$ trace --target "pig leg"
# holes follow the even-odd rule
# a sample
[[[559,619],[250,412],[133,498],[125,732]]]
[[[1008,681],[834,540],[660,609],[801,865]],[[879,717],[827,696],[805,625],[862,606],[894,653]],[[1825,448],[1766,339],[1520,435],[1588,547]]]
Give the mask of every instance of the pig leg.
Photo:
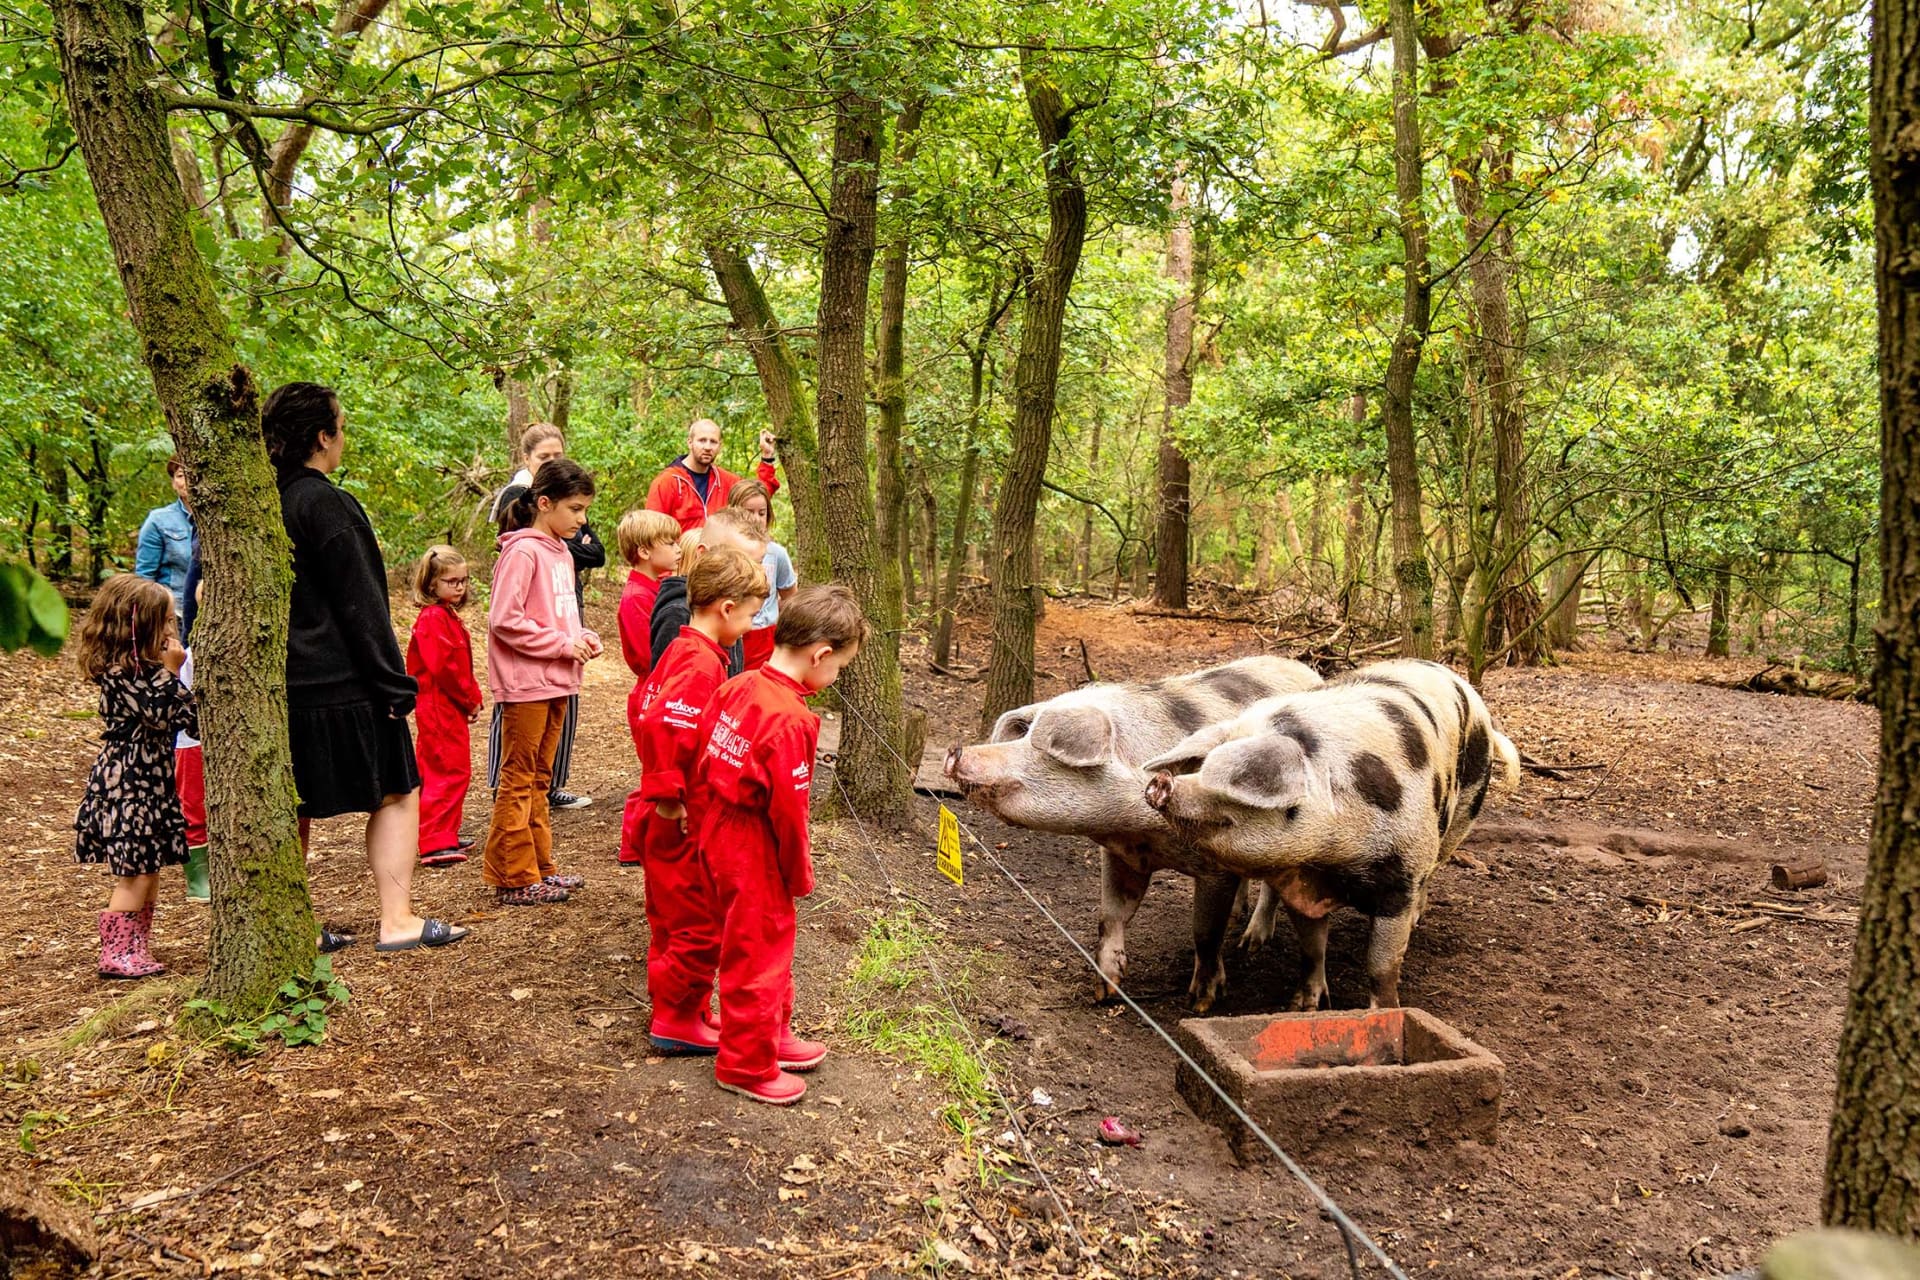
[[[1308,914],[1287,903],[1287,910],[1296,935],[1300,953],[1298,986],[1290,1007],[1295,1011],[1312,1012],[1331,1005],[1325,966],[1332,916],[1330,910],[1315,914]],[[1280,894],[1276,892],[1272,896],[1279,898]]]
[[[1368,969],[1372,990],[1370,1007],[1399,1007],[1398,985],[1405,954],[1418,913],[1411,907],[1397,916],[1374,917],[1368,953]]]
[[[1270,941],[1277,923],[1277,917],[1281,904],[1281,896],[1270,884],[1259,882],[1255,902],[1240,941],[1241,947],[1251,953],[1257,953]],[[1250,886],[1255,882],[1247,881]]]
[[[1226,974],[1223,950],[1233,910],[1243,884],[1238,876],[1217,874],[1196,876],[1193,915],[1195,951],[1194,970],[1188,993],[1191,1006],[1196,1013],[1205,1013],[1226,988]]]
[[[1125,930],[1138,908],[1150,884],[1151,871],[1138,868],[1108,849],[1103,849],[1101,857],[1102,876],[1098,949],[1096,957],[1103,980],[1099,985],[1098,998],[1103,1002],[1115,999],[1126,969]]]

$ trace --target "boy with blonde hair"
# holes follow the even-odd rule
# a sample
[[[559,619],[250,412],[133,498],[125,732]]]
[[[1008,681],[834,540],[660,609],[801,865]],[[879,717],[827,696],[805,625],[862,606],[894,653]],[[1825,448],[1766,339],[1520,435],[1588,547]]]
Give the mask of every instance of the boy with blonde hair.
[[[670,515],[648,510],[632,510],[623,515],[616,529],[618,550],[631,569],[616,612],[622,655],[636,679],[627,701],[627,721],[638,753],[640,742],[639,723],[643,682],[652,670],[651,621],[662,580],[676,573],[680,562],[680,527]],[[637,838],[641,809],[638,790],[629,794],[623,815],[619,860],[622,865],[638,865],[642,860]]]
[[[705,797],[693,781],[698,729],[714,693],[725,678],[725,651],[746,632],[769,589],[758,563],[731,547],[705,553],[686,578],[692,617],[657,662],[643,689],[640,733],[642,816],[639,843],[644,866],[645,908],[649,926],[647,973],[652,1014],[649,1035],[654,1050],[670,1054],[714,1053],[719,1040],[709,1008],[719,957],[719,915],[710,880],[690,834],[699,828]]]
[[[691,617],[686,594],[687,578],[702,556],[724,547],[738,550],[758,564],[766,554],[766,532],[751,516],[734,509],[712,510],[705,524],[696,530],[689,530],[682,540],[683,553],[679,574],[662,581],[651,624],[651,648],[655,665]],[[734,642],[728,654],[727,673],[731,677],[744,671],[744,654],[739,640]]]

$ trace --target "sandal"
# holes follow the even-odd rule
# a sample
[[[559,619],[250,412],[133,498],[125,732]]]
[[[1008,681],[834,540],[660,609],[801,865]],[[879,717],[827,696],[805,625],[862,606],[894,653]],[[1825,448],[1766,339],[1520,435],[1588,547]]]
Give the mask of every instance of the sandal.
[[[515,888],[502,888],[497,890],[496,901],[501,906],[532,906],[565,903],[569,897],[568,890],[543,882]]]
[[[468,861],[468,855],[456,848],[451,848],[418,855],[418,864],[425,867],[440,867],[460,864]]]
[[[355,935],[337,931],[327,926],[322,926],[319,931],[317,941],[317,951],[322,954],[330,954],[343,949],[356,941]]]
[[[575,874],[561,874],[557,873],[543,877],[542,883],[562,890],[573,891],[586,888],[586,879],[583,875]]]
[[[459,926],[451,926],[437,919],[429,918],[424,920],[420,934],[410,940],[390,942],[376,942],[375,952],[394,952],[423,947],[438,947],[456,943],[469,935],[469,929]]]

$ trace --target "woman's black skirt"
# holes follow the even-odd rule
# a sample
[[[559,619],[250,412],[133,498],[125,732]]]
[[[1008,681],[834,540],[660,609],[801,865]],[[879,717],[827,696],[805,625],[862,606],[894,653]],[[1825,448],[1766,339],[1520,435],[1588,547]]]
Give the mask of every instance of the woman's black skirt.
[[[289,729],[294,778],[299,798],[298,814],[304,818],[325,818],[348,813],[371,813],[380,808],[385,797],[410,793],[421,784],[407,720],[391,718],[368,701],[313,707],[289,707]]]

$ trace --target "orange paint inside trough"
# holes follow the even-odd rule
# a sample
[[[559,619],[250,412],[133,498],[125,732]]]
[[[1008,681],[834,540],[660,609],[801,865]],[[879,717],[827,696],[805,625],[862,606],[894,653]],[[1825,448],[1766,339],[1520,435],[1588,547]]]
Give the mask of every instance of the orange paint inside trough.
[[[1399,1065],[1405,1062],[1405,1019],[1400,1009],[1380,1009],[1348,1016],[1326,1015],[1310,1019],[1283,1019],[1270,1022],[1250,1039],[1243,1052],[1251,1067],[1261,1072],[1297,1069]]]

